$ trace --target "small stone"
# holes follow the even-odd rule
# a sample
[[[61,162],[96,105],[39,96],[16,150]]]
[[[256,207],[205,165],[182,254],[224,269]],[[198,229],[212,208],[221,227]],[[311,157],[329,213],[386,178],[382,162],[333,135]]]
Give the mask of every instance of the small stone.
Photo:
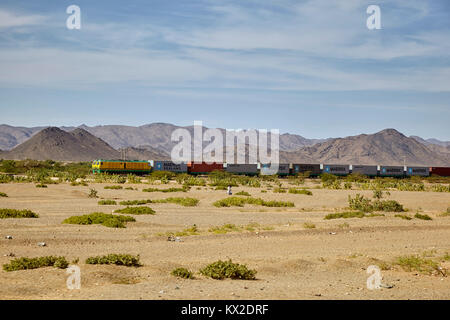
[[[384,284],[380,284],[381,289],[382,288],[385,288],[390,289],[394,287],[394,285]]]
[[[4,239],[9,239],[9,240],[14,238],[10,235],[8,235],[4,237],[6,238]]]
[[[332,235],[336,235],[336,232],[331,232],[328,234]]]
[[[38,242],[37,245],[41,247],[45,247],[46,245],[46,243],[44,242]]]
[[[181,237],[176,237],[175,240],[175,242],[182,242],[183,241]]]
[[[244,289],[248,289],[248,287],[244,287]]]
[[[177,285],[175,288],[175,290],[179,290],[180,289]]]
[[[159,294],[164,294],[164,290],[160,290],[162,291],[159,291]]]
[[[313,294],[318,297],[323,296],[319,293],[315,293],[317,294]]]

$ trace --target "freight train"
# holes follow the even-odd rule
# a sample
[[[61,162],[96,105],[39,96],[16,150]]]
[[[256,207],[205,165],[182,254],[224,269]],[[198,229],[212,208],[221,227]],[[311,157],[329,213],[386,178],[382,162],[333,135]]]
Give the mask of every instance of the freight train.
[[[114,173],[121,174],[125,173],[140,174],[148,174],[153,171],[167,171],[179,173],[186,173],[194,175],[207,174],[216,170],[223,171],[234,174],[249,175],[263,175],[272,174],[269,165],[260,163],[250,164],[204,163],[206,162],[196,163],[192,162],[177,164],[170,161],[162,161],[150,160],[146,161],[134,160],[105,160],[99,159],[92,162],[92,173]],[[431,175],[444,176],[450,176],[450,167],[428,167],[406,166],[363,165],[319,164],[284,163],[286,164],[279,164],[277,174],[281,176],[295,175],[301,173],[309,173],[310,176],[318,176],[324,173],[342,176],[356,173],[372,177],[397,177],[420,176],[426,177]]]

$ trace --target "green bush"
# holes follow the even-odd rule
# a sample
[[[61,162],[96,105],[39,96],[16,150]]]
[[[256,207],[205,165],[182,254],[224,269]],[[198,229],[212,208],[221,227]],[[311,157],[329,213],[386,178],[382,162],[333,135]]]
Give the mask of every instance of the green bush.
[[[168,232],[162,235],[170,236],[186,236],[199,235],[199,231],[196,225],[195,224],[191,227],[187,228],[182,231],[174,232]],[[159,234],[161,235],[163,234]]]
[[[152,208],[148,207],[126,207],[126,208],[115,210],[115,213],[129,214],[133,214],[140,215],[149,214],[154,215],[155,213],[155,212]]]
[[[276,188],[274,188],[273,191],[275,193],[286,193],[287,191],[288,190],[278,187]]]
[[[238,192],[234,195],[243,196],[251,196],[251,194],[245,191],[241,191],[239,192]]]
[[[113,186],[105,186],[104,189],[119,190],[123,189],[123,186],[119,186],[115,185]]]
[[[288,192],[292,194],[299,194],[312,195],[312,192],[309,190],[304,189],[300,189],[290,188]]]
[[[112,200],[100,200],[99,202],[98,200],[98,205],[116,205],[117,203],[116,201]]]
[[[210,277],[214,279],[221,280],[227,278],[233,279],[248,280],[255,280],[256,270],[251,270],[245,265],[234,263],[230,260],[224,261],[219,260],[206,266],[206,267],[200,270],[200,273],[205,276]]]
[[[168,197],[170,198],[154,200],[151,202],[156,203],[172,203],[181,205],[187,207],[197,206],[197,205],[199,202],[199,200],[194,198],[184,197]]]
[[[346,212],[343,212],[331,214],[326,215],[324,219],[328,220],[332,219],[345,218],[362,218],[366,216],[364,212],[358,211],[352,212],[354,211],[350,211]]]
[[[242,207],[246,204],[250,204],[271,207],[294,207],[294,202],[272,201],[266,201],[260,198],[255,198],[249,197],[245,198],[237,197],[230,197],[214,202],[213,205],[217,207],[226,207],[237,206]]]
[[[189,191],[189,187],[188,186],[184,186],[181,188],[177,188],[173,187],[164,189],[154,188],[148,188],[141,190],[144,192],[161,192],[165,193],[174,192],[185,192]]]
[[[369,199],[363,198],[365,197],[359,194],[356,194],[354,199],[349,194],[348,199],[350,209],[365,212],[379,211],[392,212],[401,212],[405,211],[402,205],[397,202],[398,201],[392,200],[376,200],[373,202]]]
[[[181,278],[188,279],[193,279],[194,277],[192,272],[185,268],[177,268],[173,270],[172,270],[171,274],[174,276]]]
[[[103,256],[90,257],[86,260],[85,264],[112,264],[122,266],[134,267],[138,267],[142,266],[139,260],[140,259],[139,255],[135,256],[134,256],[127,254],[111,254]]]
[[[90,189],[88,196],[90,198],[98,198],[98,191],[94,189]]]
[[[412,220],[412,217],[409,216],[404,214],[397,214],[393,217],[397,217],[405,220]]]
[[[212,227],[207,231],[212,232],[218,234],[225,234],[229,232],[238,231],[240,231],[240,228],[233,224],[223,224],[225,225],[214,227]]]
[[[44,267],[53,266],[57,268],[64,269],[69,265],[64,257],[44,256],[46,257],[30,258],[18,258],[13,260],[8,264],[3,264],[3,270],[8,271],[6,272],[12,271],[25,270],[30,269],[34,269]]]
[[[0,217],[1,219],[8,218],[36,218],[40,217],[35,213],[29,210],[6,209],[4,207],[4,209],[0,209]]]
[[[118,228],[125,228],[125,222],[133,222],[137,221],[132,217],[128,216],[120,216],[111,214],[107,214],[99,212],[78,216],[73,216],[66,219],[61,223],[66,224],[71,224],[86,225],[99,224],[107,227]]]
[[[0,192],[0,197],[8,197],[6,193]]]
[[[311,229],[316,228],[316,225],[312,223],[307,222],[306,221],[303,225],[304,228]]]
[[[416,271],[421,273],[430,274],[434,271],[439,270],[439,265],[434,261],[430,259],[426,259],[416,255],[412,255],[408,256],[403,256],[399,257],[395,260],[394,264],[401,266],[404,270],[409,272]]]
[[[35,187],[38,188],[47,188],[47,185],[43,184],[36,184]]]
[[[429,216],[425,214],[416,213],[414,216],[415,218],[423,220],[431,220],[433,219]]]
[[[397,202],[398,201],[392,200],[387,200],[381,201],[377,200],[373,202],[373,207],[375,211],[395,212],[403,212],[405,211],[402,205]]]

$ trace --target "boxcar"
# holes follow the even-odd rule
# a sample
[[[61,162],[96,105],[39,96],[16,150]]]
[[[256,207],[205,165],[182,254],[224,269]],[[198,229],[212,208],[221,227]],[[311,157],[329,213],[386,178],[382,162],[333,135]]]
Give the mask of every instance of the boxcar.
[[[430,173],[431,175],[446,176],[450,176],[450,167],[431,167],[430,169]]]
[[[278,170],[275,171],[277,172],[273,172],[273,168],[272,168],[271,164],[261,164],[260,173],[262,175],[271,175],[276,174],[282,176],[291,174],[290,173],[290,164],[278,164]]]
[[[427,167],[407,167],[406,174],[408,176],[429,176],[429,168]]]
[[[188,172],[188,173],[193,174],[206,174],[216,170],[223,170],[223,165],[222,163],[218,163],[194,162],[188,162],[187,166]]]
[[[101,159],[92,161],[92,173],[124,173],[143,174],[147,174],[151,172],[151,166],[148,161],[132,160],[126,160],[128,161],[120,160],[106,160]]]
[[[351,168],[351,173],[357,173],[362,174],[368,176],[377,176],[378,172],[378,166],[374,165],[352,165]]]
[[[384,176],[397,177],[404,176],[404,167],[402,166],[381,166],[380,169],[380,176]]]
[[[258,171],[257,164],[231,164],[225,163],[224,166],[225,171],[234,174],[257,175]]]
[[[323,167],[322,173],[328,173],[336,175],[348,175],[349,173],[349,165],[332,165],[324,164]]]
[[[150,164],[152,165],[153,171],[167,171],[181,173],[186,173],[187,171],[187,164],[185,163],[176,164],[171,161],[157,161],[149,160]]]
[[[320,164],[292,164],[292,174],[302,173],[309,172],[311,176],[316,176],[321,174]]]

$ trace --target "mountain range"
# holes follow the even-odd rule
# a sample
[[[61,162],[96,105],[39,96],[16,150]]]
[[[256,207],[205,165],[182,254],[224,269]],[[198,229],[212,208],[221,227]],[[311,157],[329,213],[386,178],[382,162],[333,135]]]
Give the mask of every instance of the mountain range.
[[[138,127],[118,125],[111,125],[90,127],[85,125],[77,127],[34,127],[30,128],[5,125],[0,125],[0,151],[0,158],[9,159],[23,159],[27,158],[41,160],[50,159],[62,161],[89,161],[100,158],[119,159],[125,156],[129,159],[138,159],[142,160],[151,159],[158,160],[169,159],[171,150],[176,143],[171,141],[171,133],[178,128],[185,128],[193,134],[193,126],[182,127],[171,124],[161,123],[154,123]],[[287,133],[280,135],[280,162],[326,163],[343,164],[366,164],[446,166],[450,166],[450,143],[433,139],[426,140],[416,136],[408,137],[394,129],[386,129],[374,134],[364,134],[342,138],[316,139],[308,139],[298,135]],[[219,129],[223,134],[225,129]],[[204,141],[203,145],[209,144]]]

